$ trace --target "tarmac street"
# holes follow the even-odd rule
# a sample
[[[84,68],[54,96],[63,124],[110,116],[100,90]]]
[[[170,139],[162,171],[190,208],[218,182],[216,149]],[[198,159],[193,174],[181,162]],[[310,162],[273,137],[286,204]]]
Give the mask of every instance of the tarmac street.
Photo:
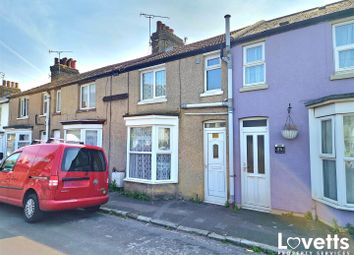
[[[22,217],[22,209],[3,204],[0,204],[0,255],[45,255],[68,254],[78,255],[83,254],[87,255],[104,254],[177,254],[251,254],[247,250],[225,243],[208,239],[204,237],[169,230],[136,221],[98,213],[91,213],[81,210],[76,210],[61,212],[56,212],[47,214],[43,221],[33,224],[25,223]]]

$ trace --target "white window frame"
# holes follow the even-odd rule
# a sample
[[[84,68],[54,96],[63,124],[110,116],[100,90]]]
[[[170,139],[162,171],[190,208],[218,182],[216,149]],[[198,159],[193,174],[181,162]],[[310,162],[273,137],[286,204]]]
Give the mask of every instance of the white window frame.
[[[200,95],[202,96],[215,95],[219,95],[223,94],[222,87],[222,61],[219,54],[214,54],[212,55],[208,55],[204,60],[204,93]],[[221,81],[220,88],[218,89],[208,90],[207,87],[207,72],[216,69],[220,69],[221,71]],[[219,60],[219,64],[208,66],[208,60],[214,59],[218,58]]]
[[[140,100],[139,104],[149,103],[160,102],[166,102],[167,92],[167,74],[166,69],[165,67],[161,67],[159,68],[152,68],[141,71],[140,76]],[[143,75],[147,73],[151,73],[152,72],[153,74],[153,97],[148,99],[143,99]],[[158,71],[164,71],[165,73],[165,84],[166,94],[163,96],[156,96],[156,82],[155,77],[156,72],[160,72]]]
[[[339,53],[340,51],[354,49],[354,42],[353,44],[345,45],[337,47],[336,44],[336,29],[337,27],[349,24],[353,24],[354,22],[354,20],[344,22],[335,24],[332,27],[332,31],[333,47],[335,66],[335,72],[353,72],[354,70],[354,66],[346,68],[340,68],[339,65]]]
[[[7,135],[11,134],[15,134],[15,136],[14,151],[15,151],[19,149],[18,144],[20,142],[19,139],[20,135],[29,135],[28,145],[30,145],[32,142],[32,132],[33,131],[24,129],[21,129],[17,130],[10,130],[5,132],[5,145],[6,155],[7,153]],[[25,141],[20,141],[23,142],[27,142]]]
[[[42,93],[42,114],[40,115],[45,116],[46,116],[48,108],[47,109],[47,104],[49,104],[49,94],[47,92],[43,92],[45,93]]]
[[[257,43],[249,45],[243,47],[243,86],[245,87],[258,85],[262,85],[266,84],[266,71],[265,52],[265,42],[261,42]],[[263,70],[264,74],[263,75],[264,79],[262,82],[252,83],[246,83],[246,69],[249,67],[260,65],[262,64],[264,65],[264,69]],[[262,46],[262,58],[261,60],[248,63],[246,62],[247,50],[247,49],[257,47],[259,46]]]
[[[347,203],[346,179],[345,160],[352,159],[345,157],[344,152],[345,149],[344,144],[344,134],[343,130],[344,128],[343,117],[347,115],[354,115],[354,102],[347,102],[335,102],[329,105],[318,106],[309,109],[309,120],[310,142],[311,175],[311,180],[312,198],[322,203],[338,209],[352,211],[354,211],[354,204]],[[337,197],[336,201],[326,197],[324,197],[323,170],[323,164],[322,166],[323,159],[332,160],[336,160]],[[332,119],[332,132],[334,132],[332,139],[334,140],[334,147],[333,154],[322,154],[321,133],[321,120]]]
[[[20,109],[18,118],[16,119],[24,119],[28,118],[29,104],[29,98],[27,97],[23,97],[19,98],[20,102],[19,105]]]
[[[150,116],[128,117],[124,118],[126,123],[127,129],[127,174],[125,180],[128,181],[140,183],[159,184],[178,183],[178,117],[169,116],[165,116],[149,115]],[[129,170],[130,162],[130,130],[135,127],[152,127],[152,148],[151,152],[142,152],[147,154],[151,154],[151,180],[132,178],[131,179]],[[165,154],[167,153],[171,155],[171,165],[170,180],[157,180],[157,154]],[[170,151],[162,151],[158,149],[158,128],[170,128]]]
[[[320,157],[326,159],[334,159],[336,158],[336,154],[335,152],[336,148],[335,143],[335,118],[332,116],[328,116],[330,117],[324,117],[320,119],[320,130],[319,132],[320,136],[320,140],[319,144],[320,148],[319,147],[320,153]],[[322,152],[322,122],[328,120],[332,121],[331,122],[332,128],[332,152],[331,154],[325,153]]]
[[[80,86],[80,110],[87,110],[94,109],[97,107],[90,107],[91,101],[94,100],[95,100],[97,104],[97,102],[96,100],[97,90],[96,83],[89,83]],[[82,107],[82,97],[83,93],[82,92],[84,88],[88,87],[88,106],[86,107]],[[90,87],[93,86],[95,86],[95,98],[93,99],[91,99],[90,91]]]
[[[56,113],[60,113],[61,111],[61,90],[57,90],[56,93]]]
[[[80,130],[80,141],[84,143],[85,145],[86,141],[85,142],[86,135],[86,131],[93,130],[93,131],[97,131],[97,146],[102,147],[102,124],[73,124],[71,125],[65,125],[63,126],[64,132],[64,139],[66,142],[67,138],[67,131],[70,130]]]

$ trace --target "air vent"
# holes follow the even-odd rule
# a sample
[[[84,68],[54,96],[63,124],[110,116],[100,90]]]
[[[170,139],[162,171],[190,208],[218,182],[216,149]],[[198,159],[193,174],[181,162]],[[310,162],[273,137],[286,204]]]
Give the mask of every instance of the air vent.
[[[279,25],[280,26],[288,25],[289,23],[289,21],[283,21],[285,22],[280,22]]]

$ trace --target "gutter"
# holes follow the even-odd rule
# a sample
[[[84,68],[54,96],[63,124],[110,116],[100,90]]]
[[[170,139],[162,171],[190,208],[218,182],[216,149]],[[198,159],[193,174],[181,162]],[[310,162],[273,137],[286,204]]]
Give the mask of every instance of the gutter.
[[[227,83],[228,89],[227,94],[228,100],[227,98],[228,114],[228,149],[229,171],[229,203],[236,203],[235,196],[235,186],[234,163],[234,144],[233,115],[233,95],[232,72],[232,60],[231,49],[230,26],[230,15],[225,15],[225,31],[226,39],[225,37],[226,51],[226,56],[223,56],[221,59],[227,63]]]

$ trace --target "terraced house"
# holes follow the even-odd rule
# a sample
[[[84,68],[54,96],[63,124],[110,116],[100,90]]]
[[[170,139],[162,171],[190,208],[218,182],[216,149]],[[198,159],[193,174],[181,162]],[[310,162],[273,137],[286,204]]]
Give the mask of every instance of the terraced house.
[[[8,137],[15,134],[16,140],[14,150],[37,139],[47,140],[47,132],[50,137],[62,138],[66,140],[79,140],[87,144],[103,146],[109,158],[110,170],[127,172],[124,184],[125,189],[143,192],[153,196],[181,196],[223,205],[228,198],[227,115],[227,78],[226,65],[222,58],[225,37],[221,35],[202,41],[185,45],[183,41],[175,35],[173,29],[158,21],[156,31],[152,36],[152,55],[117,64],[80,74],[76,68],[74,59],[56,59],[51,69],[51,82],[13,96],[10,101],[11,114],[7,131]],[[8,154],[13,150],[8,146]]]
[[[244,208],[276,213],[289,212],[311,215],[331,224],[335,222],[341,225],[354,224],[354,72],[354,1],[348,0],[312,9],[275,19],[261,22],[247,37],[235,39],[232,49],[233,59],[233,77],[235,108],[235,136],[239,138],[235,140],[236,200]]]

